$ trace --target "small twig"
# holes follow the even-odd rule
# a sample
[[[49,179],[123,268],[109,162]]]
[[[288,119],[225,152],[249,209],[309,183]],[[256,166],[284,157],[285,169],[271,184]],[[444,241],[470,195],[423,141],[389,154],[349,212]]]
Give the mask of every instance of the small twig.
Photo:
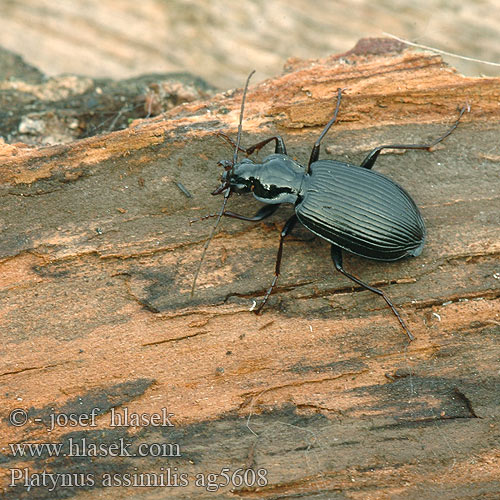
[[[491,62],[461,55],[452,53],[431,47],[420,44],[415,43],[398,37],[392,34],[383,31],[383,34],[399,41],[405,44],[419,48],[431,51],[437,53],[469,61],[476,62],[493,66],[500,67],[500,63]]]

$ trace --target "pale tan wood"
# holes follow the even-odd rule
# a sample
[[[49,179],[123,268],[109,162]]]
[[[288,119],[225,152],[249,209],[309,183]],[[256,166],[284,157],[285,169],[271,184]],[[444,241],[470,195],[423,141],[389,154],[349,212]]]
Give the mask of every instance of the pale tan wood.
[[[236,133],[241,90],[182,105],[152,119],[134,122],[129,129],[47,148],[3,145],[1,167],[0,323],[3,341],[0,354],[2,481],[4,499],[31,498],[24,487],[9,488],[10,469],[28,467],[31,472],[88,472],[100,479],[104,473],[156,472],[170,466],[189,474],[190,486],[167,489],[170,497],[214,496],[194,485],[194,475],[241,467],[267,468],[269,486],[236,491],[233,495],[266,498],[307,495],[312,498],[397,498],[476,497],[493,498],[498,491],[498,332],[498,189],[499,79],[465,79],[435,57],[372,41],[370,56],[359,52],[291,65],[287,73],[249,88],[242,143],[250,144],[277,132],[285,137],[289,153],[306,162],[312,144],[331,113],[337,87],[347,87],[338,122],[325,141],[322,157],[359,163],[371,148],[386,142],[421,142],[438,136],[456,119],[457,107],[469,102],[472,108],[453,135],[433,151],[382,155],[376,168],[404,185],[421,208],[428,227],[428,243],[421,257],[384,265],[346,255],[345,267],[387,292],[401,310],[417,339],[410,345],[382,299],[357,288],[333,271],[328,245],[299,228],[286,244],[281,281],[262,317],[248,311],[260,299],[271,280],[279,232],[290,210],[285,208],[264,223],[252,224],[225,219],[207,254],[194,299],[189,296],[191,281],[212,222],[189,224],[189,220],[218,209],[221,200],[208,195],[218,184],[217,160],[233,154],[214,134],[215,130]],[[181,458],[20,459],[10,456],[9,442],[67,442],[70,437],[104,444],[118,441],[179,443]],[[150,414],[167,407],[174,415],[175,428],[111,429],[110,408]],[[85,414],[98,407],[97,429],[60,427],[49,433],[35,418],[48,419],[52,412]],[[166,489],[108,488],[77,489],[72,492],[79,498],[164,498]],[[14,408],[26,408],[31,420],[25,427],[8,425],[7,416]],[[230,208],[251,214],[259,205],[249,197],[233,197]],[[37,498],[57,498],[58,494],[36,487]],[[189,199],[175,184],[180,181],[194,196]]]

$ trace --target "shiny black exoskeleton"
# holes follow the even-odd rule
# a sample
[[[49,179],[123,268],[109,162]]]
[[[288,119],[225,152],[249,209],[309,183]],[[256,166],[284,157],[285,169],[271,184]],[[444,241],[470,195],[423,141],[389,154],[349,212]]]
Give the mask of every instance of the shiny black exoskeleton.
[[[237,144],[224,134],[219,134],[236,148],[233,161],[222,161],[218,163],[226,169],[221,178],[221,185],[212,194],[225,193],[225,201],[219,217],[226,216],[248,221],[259,221],[273,214],[281,203],[292,203],[296,212],[286,223],[281,233],[274,278],[257,312],[261,310],[270,295],[279,275],[284,238],[289,234],[298,221],[312,232],[331,243],[331,256],[336,269],[347,277],[363,287],[382,296],[398,319],[410,340],[414,339],[403,319],[383,291],[369,285],[344,270],[342,263],[342,250],[367,258],[385,261],[393,261],[408,256],[418,256],[422,251],[425,241],[425,226],[418,208],[408,193],[390,178],[371,170],[382,149],[430,149],[449,135],[457,126],[462,115],[468,107],[464,107],[454,125],[441,137],[429,144],[423,145],[385,145],[376,148],[369,153],[360,166],[338,161],[319,159],[320,145],[322,139],[336,120],[342,95],[339,88],[336,110],[333,117],[324,129],[313,148],[307,169],[287,155],[285,144],[280,136],[274,136],[246,149],[240,148],[241,120]],[[232,192],[243,193],[252,192],[255,198],[266,204],[252,217],[248,217],[225,210],[225,203]],[[248,158],[236,162],[238,149],[250,155],[271,141],[275,141],[275,153],[266,157],[260,164]]]
[[[407,192],[392,180],[372,170],[333,160],[319,160],[312,163],[309,172],[285,154],[276,153],[265,158],[262,163],[254,163],[246,159],[236,165],[228,180],[232,190],[239,193],[252,192],[256,199],[267,204],[290,203],[294,205],[297,219],[309,230],[333,244],[360,256],[383,261],[393,261],[409,255],[417,256],[421,253],[425,239],[425,227],[420,212]]]

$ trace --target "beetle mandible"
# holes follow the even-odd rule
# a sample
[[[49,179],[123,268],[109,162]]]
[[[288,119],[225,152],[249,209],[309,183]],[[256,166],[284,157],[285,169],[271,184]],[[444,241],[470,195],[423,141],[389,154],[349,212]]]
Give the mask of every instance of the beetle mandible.
[[[383,297],[411,341],[415,339],[392,302],[383,291],[364,282],[344,269],[342,261],[342,250],[366,258],[384,261],[393,261],[409,256],[418,256],[422,251],[425,241],[426,232],[423,219],[413,199],[399,184],[372,169],[381,151],[385,149],[402,149],[429,150],[450,135],[455,129],[465,111],[471,111],[467,103],[461,110],[457,120],[447,132],[429,144],[395,144],[379,146],[372,150],[359,166],[340,161],[319,159],[321,142],[338,117],[343,89],[337,89],[337,101],[333,116],[324,128],[313,147],[308,164],[304,167],[288,155],[283,139],[277,134],[245,149],[240,147],[244,103],[252,71],[247,79],[242,99],[237,142],[221,132],[217,133],[235,148],[232,160],[222,160],[218,164],[224,168],[220,186],[210,194],[215,195],[224,193],[224,201],[218,214],[210,214],[197,220],[218,217],[205,246],[193,282],[191,294],[194,292],[196,281],[204,256],[222,216],[253,222],[262,220],[272,215],[282,203],[294,204],[295,212],[286,222],[281,232],[273,280],[260,305],[254,312],[259,313],[267,301],[279,277],[284,240],[298,222],[331,244],[331,256],[336,270],[362,287]],[[229,196],[233,193],[253,193],[254,197],[265,204],[254,216],[250,217],[232,212],[225,209]],[[271,141],[275,141],[275,153],[268,156],[259,163],[252,161],[248,156],[259,150]],[[238,151],[244,152],[247,157],[238,161]]]

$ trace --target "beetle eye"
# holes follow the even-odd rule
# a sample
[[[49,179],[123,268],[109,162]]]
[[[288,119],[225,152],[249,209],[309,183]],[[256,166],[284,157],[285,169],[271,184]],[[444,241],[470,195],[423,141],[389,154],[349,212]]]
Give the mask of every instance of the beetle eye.
[[[223,167],[225,171],[231,170],[233,166],[232,162],[228,160],[222,160],[217,162],[218,166],[219,166]]]

